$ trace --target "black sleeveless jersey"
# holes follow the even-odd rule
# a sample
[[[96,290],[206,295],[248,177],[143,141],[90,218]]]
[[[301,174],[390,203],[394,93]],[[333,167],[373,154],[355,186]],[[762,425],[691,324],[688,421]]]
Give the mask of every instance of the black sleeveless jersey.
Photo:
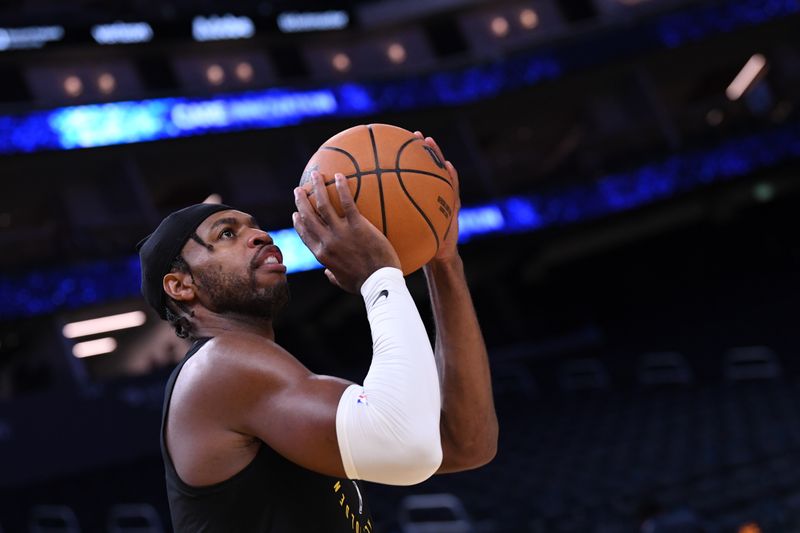
[[[161,447],[165,466],[167,491],[173,527],[176,533],[345,533],[373,533],[371,516],[361,487],[353,480],[334,478],[316,473],[292,463],[263,443],[256,456],[248,466],[230,478],[214,485],[199,487],[189,486],[179,478],[166,447],[165,431],[170,402],[176,378],[187,360],[209,339],[196,340],[167,382],[162,418]]]

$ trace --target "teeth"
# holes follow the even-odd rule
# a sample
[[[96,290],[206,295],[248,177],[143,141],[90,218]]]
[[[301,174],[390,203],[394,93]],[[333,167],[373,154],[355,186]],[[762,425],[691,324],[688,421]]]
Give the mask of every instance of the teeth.
[[[276,256],[269,256],[265,261],[266,264],[278,264],[279,262]]]

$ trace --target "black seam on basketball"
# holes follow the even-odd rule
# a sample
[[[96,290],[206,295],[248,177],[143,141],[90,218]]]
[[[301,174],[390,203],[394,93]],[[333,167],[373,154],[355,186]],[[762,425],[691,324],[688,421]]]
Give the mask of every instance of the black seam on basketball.
[[[395,173],[399,171],[408,174],[418,174],[433,177],[447,184],[453,190],[453,186],[451,182],[445,178],[437,174],[422,170],[415,169],[393,168],[382,168],[374,171],[369,171],[351,174],[346,176],[348,179],[353,177],[360,178],[372,174],[377,174],[377,170],[378,170],[382,173]]]
[[[400,161],[402,153],[406,147],[415,141],[423,141],[417,137],[413,137],[405,142],[398,151],[395,164],[398,181],[404,193],[426,222],[433,234],[436,242],[436,251],[438,252],[440,244],[438,235],[432,223],[423,210],[418,205],[405,187],[402,177],[401,172],[414,172],[433,176],[443,180],[452,188],[452,184],[435,174],[423,171],[408,171],[400,169]]]
[[[402,152],[404,151],[406,147],[415,141],[422,141],[418,137],[414,136],[403,143],[399,149],[398,149],[396,161],[396,167],[399,167],[399,163]]]
[[[412,204],[419,213],[423,218],[427,224],[433,235],[435,239],[436,245],[436,250],[438,253],[439,245],[439,238],[434,226],[426,214],[416,202],[407,190],[405,186],[400,172],[397,172],[397,178],[402,190]]]
[[[446,183],[453,190],[453,184],[447,179],[437,174],[430,172],[422,170],[412,169],[392,169],[392,171],[400,171],[404,173],[412,173],[424,175],[428,176],[433,177]]]
[[[452,226],[453,218],[456,218],[452,216],[451,216],[449,222],[448,220],[448,225],[442,240],[446,240],[449,234],[449,232]]]
[[[376,172],[375,172],[378,183],[382,222],[382,230],[384,235],[388,236],[386,221],[386,215],[385,206],[382,183],[382,170],[379,162],[377,145],[372,127],[368,124],[367,127],[369,133],[374,155]]]
[[[356,173],[352,176],[357,178],[357,185],[356,190],[353,196],[354,202],[356,202],[360,193],[362,172],[358,163],[355,157],[345,150],[337,147],[325,146],[321,148],[329,150],[336,151],[345,155],[350,159],[353,165]]]
[[[407,146],[416,141],[425,143],[423,142],[425,141],[415,136],[403,143],[399,149],[397,155],[395,167],[394,171],[397,172],[416,173],[431,176],[443,181],[449,185],[452,190],[453,188],[452,182],[446,178],[435,173],[422,170],[400,169],[400,163],[401,155]]]

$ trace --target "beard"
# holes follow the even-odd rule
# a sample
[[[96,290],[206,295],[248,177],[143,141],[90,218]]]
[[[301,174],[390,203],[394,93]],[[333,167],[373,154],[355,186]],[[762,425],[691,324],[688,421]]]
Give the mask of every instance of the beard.
[[[264,319],[273,320],[276,315],[289,301],[289,293],[288,284],[285,280],[269,287],[259,286],[257,282],[255,269],[249,268],[249,276],[217,271],[204,271],[195,273],[195,277],[206,294],[208,299],[207,306],[211,311],[221,314],[227,313],[244,315]]]

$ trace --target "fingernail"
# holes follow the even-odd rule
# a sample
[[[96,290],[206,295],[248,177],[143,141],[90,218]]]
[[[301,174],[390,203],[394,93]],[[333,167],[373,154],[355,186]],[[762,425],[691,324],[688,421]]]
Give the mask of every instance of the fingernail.
[[[344,175],[340,173],[336,173],[334,176],[335,180],[340,181],[344,179]]]
[[[311,177],[314,179],[315,179],[319,178],[320,174],[318,171],[314,171],[311,173]]]

